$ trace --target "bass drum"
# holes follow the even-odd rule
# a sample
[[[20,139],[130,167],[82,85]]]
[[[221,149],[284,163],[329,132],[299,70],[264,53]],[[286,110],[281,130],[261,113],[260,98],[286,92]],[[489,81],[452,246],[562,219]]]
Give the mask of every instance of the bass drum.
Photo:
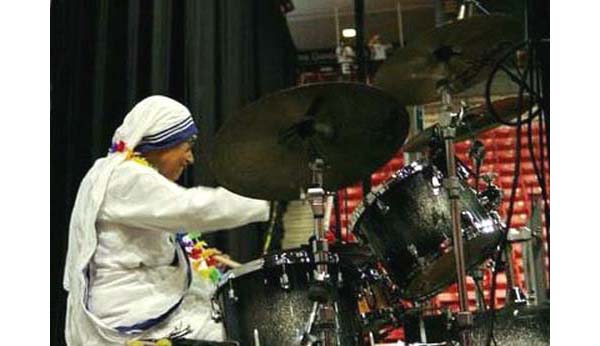
[[[427,299],[456,281],[456,271],[452,240],[452,227],[450,202],[447,191],[442,184],[444,176],[435,166],[424,162],[415,162],[398,171],[377,189],[368,194],[364,202],[359,205],[353,214],[350,227],[362,242],[366,243],[387,268],[393,280],[400,288],[399,294],[404,298],[417,301]],[[459,197],[465,261],[467,270],[479,264],[492,255],[501,237],[502,231],[502,223],[497,215],[486,212],[479,202],[476,194],[466,183],[462,182]]]
[[[271,254],[230,271],[223,276],[213,297],[213,314],[216,319],[222,319],[228,339],[235,340],[242,346],[268,346],[299,345],[309,323],[314,304],[309,298],[309,287],[314,280],[313,275],[316,265],[311,252],[307,247],[287,250]],[[362,345],[359,324],[356,318],[355,309],[356,303],[339,270],[337,255],[330,253],[327,265],[334,285],[332,297],[336,311],[336,336],[339,346],[347,346]]]

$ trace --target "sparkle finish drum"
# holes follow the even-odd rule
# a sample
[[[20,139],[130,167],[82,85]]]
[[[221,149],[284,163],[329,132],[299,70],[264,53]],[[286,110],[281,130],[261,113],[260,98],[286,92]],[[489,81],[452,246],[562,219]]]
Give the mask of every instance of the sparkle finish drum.
[[[307,328],[314,304],[308,296],[310,285],[314,282],[313,271],[316,266],[312,253],[306,248],[298,248],[271,254],[229,271],[221,280],[213,298],[213,314],[220,315],[224,324],[227,338],[240,342],[240,346],[269,346],[298,345]],[[339,341],[338,345],[362,345],[359,327],[355,312],[356,302],[349,287],[338,269],[338,256],[329,252],[328,267],[333,282],[332,299],[336,310],[335,329],[336,336]]]
[[[367,195],[364,202],[359,205],[353,214],[350,227],[362,242],[366,243],[388,270],[393,280],[400,288],[400,294],[404,299],[424,300],[439,292],[456,280],[456,270],[452,242],[452,226],[448,193],[442,184],[444,177],[442,171],[424,161],[413,163],[398,171],[377,189]],[[459,204],[467,270],[481,263],[492,254],[501,236],[502,224],[497,214],[490,214],[480,205],[476,193],[463,181],[460,192]]]

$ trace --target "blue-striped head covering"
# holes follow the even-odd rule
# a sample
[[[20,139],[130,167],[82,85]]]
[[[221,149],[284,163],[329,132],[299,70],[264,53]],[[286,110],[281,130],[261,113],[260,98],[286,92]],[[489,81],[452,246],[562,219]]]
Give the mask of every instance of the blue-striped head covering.
[[[145,153],[150,151],[169,148],[188,140],[199,132],[194,122],[190,112],[185,106],[178,102],[165,96],[155,95],[147,98],[139,102],[126,116],[123,123],[115,133],[113,137],[113,144],[123,142],[127,148],[132,148],[134,152]]]
[[[134,151],[142,153],[145,153],[149,151],[168,148],[174,146],[191,138],[196,135],[198,131],[190,114],[188,116],[166,129],[144,136]]]

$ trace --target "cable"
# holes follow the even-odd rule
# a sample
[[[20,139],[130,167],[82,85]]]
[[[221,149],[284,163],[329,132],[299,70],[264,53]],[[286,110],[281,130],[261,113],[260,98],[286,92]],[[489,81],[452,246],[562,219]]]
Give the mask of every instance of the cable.
[[[521,136],[523,120],[522,113],[519,113],[515,124],[507,122],[500,118],[493,108],[490,97],[490,88],[495,74],[503,63],[505,59],[515,52],[519,48],[525,44],[521,43],[517,45],[500,60],[496,64],[486,84],[485,97],[488,110],[498,121],[506,125],[514,127],[516,125],[516,134],[517,138],[515,152],[516,150],[516,156],[513,181],[512,183],[510,199],[505,231],[502,235],[495,259],[493,275],[491,287],[491,304],[490,308],[491,312],[490,325],[486,345],[490,346],[493,340],[495,345],[494,331],[495,315],[495,304],[497,280],[497,275],[499,271],[503,253],[508,241],[508,233],[511,225],[517,188],[520,176],[521,156]],[[523,94],[526,88],[521,81],[519,84],[519,94],[516,108],[520,109],[523,101]],[[524,122],[531,122],[533,114],[530,106],[528,117]],[[524,78],[529,72],[529,68],[524,71]],[[535,92],[530,92],[530,94],[535,94]],[[531,60],[531,54],[528,58]]]
[[[499,116],[495,109],[491,100],[491,86],[497,72],[501,69],[508,74],[515,83],[519,84],[519,98],[517,104],[517,111],[522,114],[522,95],[524,90],[528,91],[531,97],[538,94],[533,90],[532,90],[520,80],[516,80],[508,70],[503,67],[505,60],[513,55],[521,48],[525,45],[529,45],[529,41],[524,41],[515,45],[496,62],[486,83],[485,92],[485,99],[488,111],[495,119],[498,123],[512,127],[518,126],[518,124],[505,120]],[[526,71],[522,75],[517,67],[517,71],[521,79],[525,79],[529,69],[524,70]],[[520,124],[524,123],[528,123],[533,120],[529,117],[520,121]]]
[[[342,236],[340,218],[341,218],[340,207],[339,195],[339,191],[336,191],[334,197],[333,204],[334,202],[334,213],[336,222],[335,223],[335,238],[336,238],[335,242],[338,243],[343,243]]]
[[[521,144],[521,131],[522,127],[518,126],[516,130],[517,134],[516,153],[517,153],[516,157],[513,184],[512,182],[510,199],[505,232],[503,233],[495,260],[491,289],[491,304],[490,308],[491,314],[490,329],[488,335],[488,341],[486,344],[489,346],[493,336],[495,317],[495,303],[497,279],[497,275],[500,269],[500,265],[502,258],[502,254],[508,242],[508,234],[510,227],[514,210],[514,205],[518,183],[520,175],[520,166],[521,160],[520,156]],[[519,115],[517,122],[520,123],[521,115]],[[507,259],[507,261],[511,259]]]
[[[346,187],[344,190],[344,212],[346,223],[346,229],[345,238],[345,242],[348,243],[348,239],[350,230],[349,231],[348,224],[349,226],[348,215],[348,191]],[[342,221],[340,220],[339,220],[340,222]]]
[[[474,284],[475,282],[476,291],[482,304],[484,313],[486,310],[487,312],[487,310],[483,288],[481,284],[481,280],[476,280],[478,279],[473,278]]]
[[[546,184],[545,161],[545,156],[544,135],[542,135],[546,133],[546,126],[549,124],[545,122],[546,113],[538,119],[539,123],[539,129],[540,133],[539,137],[540,151],[541,173],[541,179],[537,178],[539,183],[542,191],[542,196],[544,200],[544,210],[546,230],[547,239],[548,247],[548,261],[550,261],[550,214],[548,193]],[[539,90],[541,88],[541,74],[538,74],[536,84]],[[539,104],[543,106],[544,101],[540,99]],[[550,149],[549,145],[550,143],[548,141],[548,155]],[[550,265],[550,262],[547,263]]]

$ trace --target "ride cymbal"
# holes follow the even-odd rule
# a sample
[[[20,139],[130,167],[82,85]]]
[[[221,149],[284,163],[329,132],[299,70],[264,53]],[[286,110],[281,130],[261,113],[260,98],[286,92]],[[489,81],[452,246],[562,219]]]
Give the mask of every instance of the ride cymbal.
[[[311,172],[308,165],[316,158],[324,159],[326,167],[323,173],[323,185],[325,189],[333,191],[352,184],[369,175],[393,156],[400,148],[407,136],[409,123],[407,111],[395,98],[380,90],[363,84],[335,82],[314,84],[284,90],[265,97],[245,107],[229,118],[217,133],[215,147],[211,160],[213,170],[220,184],[237,193],[250,197],[273,200],[294,200],[299,198],[301,192],[311,185]]]
[[[468,89],[487,77],[496,60],[513,44],[521,38],[521,26],[517,20],[508,16],[495,14],[487,16],[475,16],[440,26],[418,37],[405,47],[396,49],[392,56],[380,67],[375,77],[374,85],[392,94],[404,104],[417,105],[439,100],[438,88],[445,85],[452,94]]]

